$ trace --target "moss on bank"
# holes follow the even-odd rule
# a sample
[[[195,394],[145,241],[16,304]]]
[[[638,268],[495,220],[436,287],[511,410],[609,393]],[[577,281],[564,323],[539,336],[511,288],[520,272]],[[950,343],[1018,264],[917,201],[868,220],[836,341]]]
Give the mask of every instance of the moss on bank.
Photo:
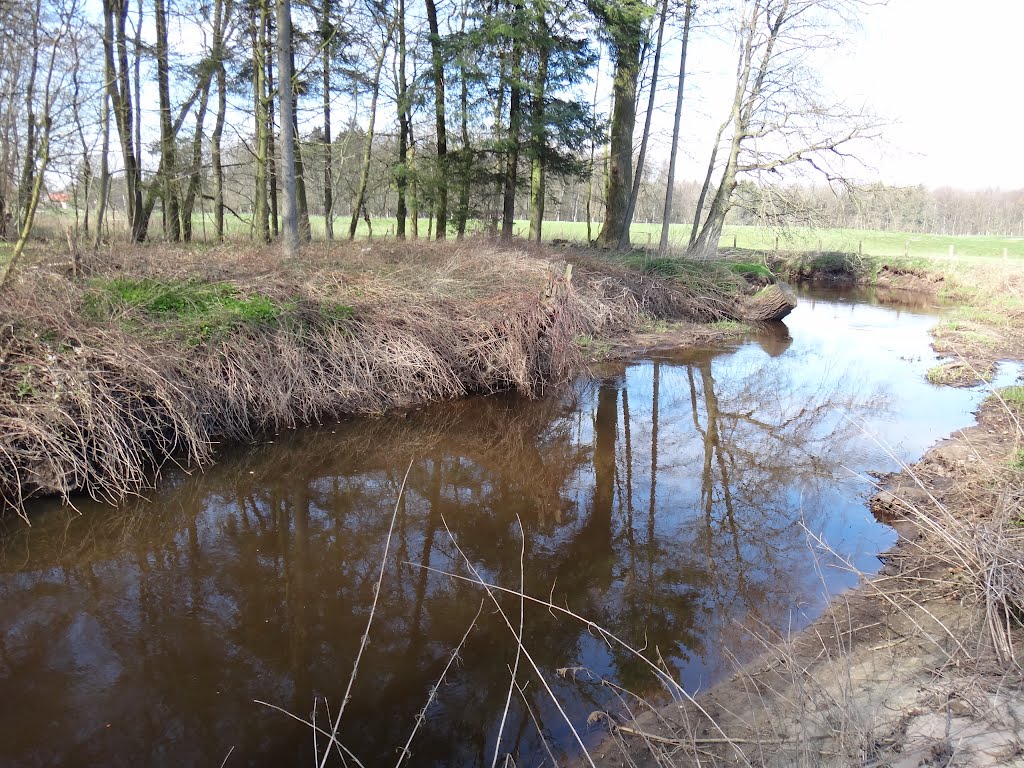
[[[709,322],[727,317],[735,305],[736,281],[660,277],[587,254],[577,254],[571,282],[548,250],[501,249],[479,241],[456,245],[404,244],[309,246],[297,262],[282,262],[272,249],[218,248],[197,255],[182,248],[137,248],[87,261],[88,279],[78,280],[57,269],[29,268],[6,290],[0,307],[0,496],[6,509],[21,510],[32,495],[85,493],[112,501],[146,487],[167,460],[199,465],[209,460],[218,442],[251,440],[257,433],[349,414],[368,415],[423,402],[512,389],[533,397],[579,370],[610,334],[621,333],[653,317]]]

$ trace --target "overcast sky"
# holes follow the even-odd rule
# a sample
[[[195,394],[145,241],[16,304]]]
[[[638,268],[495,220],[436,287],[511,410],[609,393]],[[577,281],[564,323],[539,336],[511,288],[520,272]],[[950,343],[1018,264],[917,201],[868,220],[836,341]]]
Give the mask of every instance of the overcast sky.
[[[864,95],[882,115],[897,122],[884,130],[890,147],[876,160],[882,178],[901,183],[923,183],[930,186],[949,185],[970,188],[1024,188],[1024,150],[1019,142],[1024,132],[1024,58],[1020,42],[1024,29],[1024,2],[1017,0],[891,0],[886,7],[872,8],[849,56],[835,61],[827,74],[841,92]]]
[[[1024,133],[1024,57],[1020,40],[1024,32],[1024,0],[891,0],[864,10],[862,29],[851,32],[848,48],[825,55],[820,65],[826,87],[852,104],[865,104],[888,123],[882,130],[884,139],[878,147],[860,150],[870,166],[860,171],[861,178],[900,184],[922,183],[929,187],[952,186],[971,189],[991,187],[1024,188],[1024,149],[1017,141]],[[684,131],[684,178],[699,178],[703,174],[715,128],[727,114],[731,97],[730,70],[735,64],[730,41],[700,37],[691,45]],[[668,91],[654,121],[657,135],[652,155],[657,163],[665,161],[671,128],[671,95]],[[662,73],[666,88],[674,88],[678,52],[668,49]]]

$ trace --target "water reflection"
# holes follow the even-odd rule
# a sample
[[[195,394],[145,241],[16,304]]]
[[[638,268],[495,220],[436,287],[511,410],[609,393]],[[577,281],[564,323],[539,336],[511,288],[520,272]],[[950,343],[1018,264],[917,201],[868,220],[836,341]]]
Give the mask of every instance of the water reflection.
[[[847,311],[833,302],[792,315],[791,329],[724,351],[702,351],[603,369],[595,382],[539,404],[510,397],[471,400],[411,413],[408,418],[353,422],[277,436],[273,443],[234,454],[206,473],[165,477],[157,502],[140,501],[116,512],[85,504],[82,517],[41,504],[32,529],[12,522],[0,537],[0,677],[15,706],[0,723],[0,762],[15,764],[218,764],[233,747],[228,765],[300,764],[312,760],[312,736],[304,727],[252,702],[265,699],[307,717],[317,696],[337,706],[367,618],[383,545],[404,471],[412,459],[371,640],[341,730],[342,740],[368,765],[394,760],[441,669],[477,611],[482,595],[471,586],[421,568],[466,572],[441,520],[448,521],[462,549],[487,579],[513,588],[520,583],[520,520],[525,532],[524,578],[528,592],[565,604],[664,661],[689,689],[707,684],[728,669],[724,646],[741,657],[753,650],[747,629],[798,625],[853,578],[807,548],[806,528],[821,532],[840,553],[867,567],[892,534],[869,517],[847,471],[888,466],[858,424],[893,428],[908,399],[921,397],[916,369],[884,350],[875,369],[862,365],[855,342],[816,337],[822,325],[861,335],[879,310],[859,305],[854,323],[823,322],[823,314]],[[486,609],[412,747],[414,765],[489,765],[515,652],[502,618]],[[615,701],[602,676],[644,696],[660,695],[658,684],[642,662],[539,606],[526,608],[524,641],[576,724]],[[500,749],[537,763],[543,750],[528,707],[515,700]],[[570,746],[566,725],[524,666],[520,679],[528,705],[555,746]],[[931,441],[912,419],[904,456]],[[961,393],[946,417],[964,419],[973,395]],[[518,619],[519,601],[502,598],[506,612]],[[590,672],[559,678],[558,668],[585,668]],[[927,355],[924,318],[915,341]]]

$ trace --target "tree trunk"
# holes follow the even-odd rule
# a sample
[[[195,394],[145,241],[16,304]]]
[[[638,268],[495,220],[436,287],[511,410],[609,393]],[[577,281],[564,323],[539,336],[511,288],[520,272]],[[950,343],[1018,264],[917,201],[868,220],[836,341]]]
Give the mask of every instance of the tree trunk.
[[[678,79],[673,131],[668,172],[666,196],[660,236],[659,253],[664,254],[668,247],[673,201],[676,166],[684,91],[686,68],[686,60],[690,26],[693,9],[693,0],[686,0],[683,33],[681,44],[680,65]]]
[[[134,144],[137,154],[137,163],[140,175],[140,196],[141,194],[141,159],[143,144],[141,135],[142,125],[141,102],[141,66],[143,54],[142,31],[144,19],[144,0],[137,0],[137,19],[134,23],[133,59],[134,77],[133,83],[134,101]],[[128,0],[121,0],[127,4]],[[148,216],[147,218],[147,231],[148,229]]]
[[[408,154],[409,170],[409,199],[411,234],[413,241],[419,238],[419,211],[418,178],[416,170],[416,148],[413,123],[410,118],[407,124],[409,135],[409,150]]]
[[[31,52],[29,62],[29,74],[24,95],[25,105],[25,154],[18,189],[17,207],[15,221],[20,232],[23,228],[28,215],[30,202],[34,190],[36,158],[35,154],[37,141],[36,136],[37,121],[35,112],[36,82],[38,68],[39,34],[42,24],[40,16],[41,8],[41,0],[36,0],[31,18]]]
[[[507,242],[513,235],[515,211],[515,199],[518,181],[518,169],[521,140],[522,110],[521,98],[522,64],[522,48],[517,38],[513,46],[510,79],[509,126],[507,140],[507,149],[503,196],[503,209],[501,238]],[[521,10],[521,3],[516,3],[516,8]]]
[[[437,216],[436,240],[446,240],[447,223],[448,171],[444,69],[436,7],[434,0],[425,0],[430,36],[432,67],[435,95],[435,114],[437,137],[437,156],[438,172],[436,210]]]
[[[93,247],[98,249],[102,242],[104,224],[110,181],[109,162],[108,158],[110,138],[110,98],[105,89],[102,95],[100,176],[98,194],[95,236],[93,240]],[[111,79],[111,74],[105,68],[105,78]]]
[[[197,195],[201,195],[201,176],[203,127],[207,110],[210,85],[209,80],[202,91],[196,117],[195,131],[192,142],[192,148],[191,163],[188,186],[180,207],[181,229],[182,239],[187,242],[192,241],[192,216]]]
[[[292,90],[292,49],[291,0],[277,0],[277,44],[282,147],[281,174],[284,199],[282,249],[285,257],[296,256],[300,246],[297,213],[296,176],[294,122],[294,104]]]
[[[496,148],[501,147],[504,101],[505,97],[507,74],[507,59],[502,55],[499,66],[499,75],[497,96],[494,100],[493,119],[493,130],[494,144]],[[504,183],[503,174],[499,173],[500,163],[500,155],[496,152],[494,200],[491,212],[491,218],[488,226],[490,237],[497,237],[500,217],[498,201],[502,200]]]
[[[789,314],[797,305],[797,296],[790,287],[782,283],[776,283],[766,287],[744,302],[743,313],[745,319],[758,322],[777,321],[781,320]]]
[[[668,0],[663,0],[657,35],[650,90],[647,109],[639,154],[624,218],[625,223],[619,237],[617,245],[620,250],[628,249],[630,242],[630,228],[632,223],[641,184],[657,90],[657,86],[662,47],[663,35],[668,9]]]
[[[214,223],[216,242],[223,242],[225,237],[224,222],[224,176],[221,144],[226,115],[226,90],[227,86],[226,69],[224,61],[225,31],[231,10],[231,0],[216,0],[214,12],[213,48],[215,60],[218,96],[216,120],[211,138],[211,159],[214,190]]]
[[[717,154],[723,133],[729,121],[721,125],[716,135],[708,167],[702,187],[697,200],[693,223],[690,233],[688,245],[689,250],[693,248],[700,230],[700,226],[703,216],[703,210],[713,177]]]
[[[273,59],[273,55],[267,55],[266,60],[267,112],[267,156],[269,191],[270,227],[272,238],[278,238],[280,225],[279,208],[277,158],[275,131],[276,126],[274,92],[275,94]],[[273,50],[275,46],[272,26],[274,17],[269,13],[266,21],[267,27],[267,51]],[[270,0],[263,0],[269,4]]]
[[[395,172],[397,195],[396,222],[396,238],[403,241],[406,237],[406,228],[407,210],[406,195],[409,177],[409,94],[406,70],[406,33],[405,0],[398,0],[397,14],[398,18],[398,88],[396,108],[398,113],[399,124],[398,164]]]
[[[94,175],[92,169],[89,144],[86,139],[82,120],[81,109],[82,105],[81,94],[81,51],[77,41],[73,41],[72,95],[72,112],[82,154],[81,174],[83,186],[84,213],[82,233],[87,241],[90,236],[90,197]],[[75,210],[77,227],[78,204],[76,199]]]
[[[68,32],[67,22],[62,19],[59,28],[49,34],[47,42],[51,47],[48,63],[45,70],[46,74],[42,102],[42,114],[40,122],[41,133],[38,155],[33,151],[33,157],[38,157],[38,169],[34,163],[30,168],[31,186],[26,203],[26,208],[19,234],[10,257],[0,270],[0,290],[6,285],[23,254],[31,233],[42,190],[45,173],[50,157],[50,141],[52,125],[52,103],[51,90],[57,54],[62,47],[62,40]],[[41,2],[37,0],[33,22],[34,28],[41,28],[42,24],[40,18]],[[26,95],[26,100],[33,103],[36,98],[35,77],[32,76],[32,88]],[[37,70],[40,50],[36,48],[31,52],[33,70]]]
[[[163,225],[165,238],[169,241],[176,242],[182,239],[179,218],[179,203],[176,179],[177,170],[175,152],[175,141],[171,131],[171,115],[168,50],[167,12],[164,0],[154,0],[155,25],[156,29],[156,54],[158,97],[159,103],[160,148],[162,172],[159,180],[162,190],[164,216]]]
[[[590,165],[586,195],[585,207],[586,211],[587,239],[587,246],[593,245],[591,221],[592,221],[592,204],[595,168],[596,150],[596,138],[591,142]],[[597,72],[595,79],[594,97],[592,105],[592,117],[596,124],[597,114],[597,105],[599,93],[598,89],[600,76],[601,64],[600,52],[597,67]]]
[[[352,213],[349,230],[349,240],[354,239],[358,223],[358,216],[364,203],[370,168],[372,147],[374,136],[377,105],[379,96],[381,72],[397,21],[397,15],[395,21],[389,25],[386,37],[381,47],[375,66],[372,84],[371,101],[369,120],[362,161],[359,183]]]
[[[141,176],[136,149],[133,121],[132,93],[129,78],[128,55],[126,30],[127,0],[104,0],[104,48],[106,60],[105,70],[110,74],[106,81],[120,141],[127,200],[127,213],[131,241],[140,242],[145,239],[148,224],[142,199]]]
[[[297,218],[300,238],[304,242],[311,242],[311,227],[310,223],[302,154],[299,134],[297,110],[295,106],[297,101],[297,84],[293,74],[292,87],[292,118],[294,149],[294,167],[297,201]],[[291,57],[291,71],[295,73],[294,48],[292,48]]]
[[[636,95],[640,64],[641,45],[639,36],[626,36],[614,47],[615,57],[615,70],[613,86],[613,106],[610,130],[609,168],[607,181],[605,219],[597,241],[599,246],[608,248],[626,247],[630,244],[626,217],[633,175],[632,170],[633,135],[636,117]]]
[[[459,156],[459,200],[456,215],[457,240],[464,240],[469,213],[470,179],[472,168],[472,155],[470,142],[468,110],[469,112],[467,74],[465,64],[460,61],[460,105],[461,133],[462,143]],[[464,0],[462,6],[460,29],[460,35],[464,35],[468,11],[468,3]]]
[[[708,258],[716,254],[724,226],[725,218],[730,208],[732,195],[737,185],[737,175],[738,145],[734,142],[730,148],[730,155],[722,178],[700,231],[689,250],[694,255],[701,258]]]
[[[254,208],[255,232],[257,240],[264,243],[270,241],[268,199],[267,194],[268,172],[268,129],[266,71],[267,38],[266,34],[267,18],[269,14],[268,0],[259,0],[259,18],[255,20],[251,35],[253,46],[254,97],[256,145],[256,156]]]
[[[323,0],[322,5],[321,34],[322,38],[323,100],[324,199],[325,239],[329,241],[333,240],[333,169],[331,111],[330,106],[331,84],[331,42],[334,36],[334,30],[331,21],[331,0]]]
[[[529,240],[541,243],[545,198],[545,153],[546,149],[545,108],[544,104],[549,56],[549,47],[543,43],[538,53],[538,68],[534,86],[532,110],[531,163],[531,184],[530,201]],[[546,36],[546,29],[541,34]]]

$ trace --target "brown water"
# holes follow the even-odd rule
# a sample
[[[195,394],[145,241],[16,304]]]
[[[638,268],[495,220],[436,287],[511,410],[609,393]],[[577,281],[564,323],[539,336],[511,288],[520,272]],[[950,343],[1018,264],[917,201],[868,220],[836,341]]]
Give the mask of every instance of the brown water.
[[[853,473],[894,469],[895,457],[912,460],[936,439],[968,423],[981,392],[932,388],[925,380],[931,307],[879,307],[874,296],[810,295],[776,332],[735,345],[607,366],[568,392],[539,403],[497,396],[426,408],[403,417],[339,423],[275,436],[272,442],[229,452],[206,473],[166,472],[151,500],[137,500],[117,510],[82,502],[80,515],[49,502],[36,506],[32,529],[10,520],[0,534],[0,765],[311,765],[314,747],[311,729],[253,700],[269,701],[302,717],[335,715],[362,636],[402,475],[412,460],[406,493],[400,502],[377,614],[340,732],[342,741],[367,767],[395,761],[438,676],[486,596],[478,588],[423,568],[467,574],[444,523],[485,579],[514,589],[520,582],[520,523],[525,536],[522,576],[528,592],[567,606],[664,662],[689,692],[712,683],[759,648],[751,633],[800,627],[820,612],[825,598],[857,580],[835,557],[809,544],[810,531],[859,568],[872,571],[894,534],[871,517],[864,503],[871,487]],[[515,657],[510,630],[488,603],[414,739],[409,765],[490,765]],[[630,698],[601,679],[653,700],[666,700],[665,689],[643,663],[572,621],[528,605],[523,642],[574,725],[585,732],[587,715]],[[567,725],[524,659],[500,747],[527,766],[574,748]],[[520,618],[517,599],[500,600],[515,625]]]

